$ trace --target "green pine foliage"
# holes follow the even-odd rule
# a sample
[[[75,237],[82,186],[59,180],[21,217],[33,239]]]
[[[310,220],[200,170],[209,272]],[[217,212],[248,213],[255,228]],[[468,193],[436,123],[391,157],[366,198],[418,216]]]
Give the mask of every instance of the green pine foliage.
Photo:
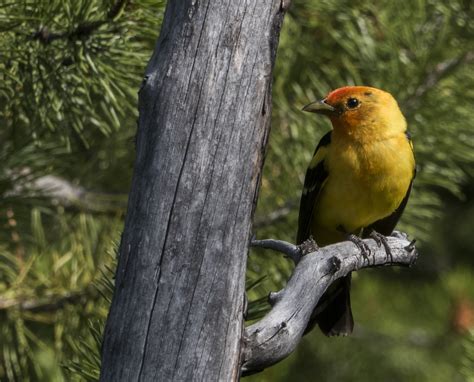
[[[47,381],[84,380],[99,354],[96,346],[97,328],[91,322],[100,327],[107,313],[108,302],[101,294],[108,294],[104,284],[104,273],[115,255],[115,245],[123,225],[123,218],[134,155],[134,140],[137,112],[137,92],[157,35],[164,8],[164,0],[70,0],[35,1],[0,1],[0,223],[3,228],[0,233],[0,381]],[[92,360],[85,360],[84,354],[94,355]]]
[[[441,381],[472,378],[472,335],[466,337],[455,319],[458,301],[474,301],[473,243],[470,228],[474,219],[474,172],[474,145],[472,105],[474,101],[474,47],[473,4],[463,0],[444,2],[429,0],[400,3],[390,1],[294,0],[282,30],[273,86],[273,124],[254,230],[257,236],[294,240],[299,199],[305,170],[319,138],[331,127],[325,119],[301,112],[301,107],[340,86],[366,84],[393,92],[405,114],[414,140],[418,167],[417,181],[401,227],[419,240],[422,254],[419,265],[409,271],[373,270],[354,275],[353,302],[357,325],[354,337],[330,339],[312,331],[289,359],[247,380],[264,381],[306,380],[345,381],[388,380]],[[159,31],[165,0],[95,0],[7,1],[0,5],[0,225],[0,380],[97,381],[100,364],[100,338],[110,299],[115,252],[121,230],[133,163],[137,92]],[[262,316],[268,308],[267,293],[282,287],[292,271],[289,262],[273,252],[251,251],[248,270],[249,322]],[[53,192],[50,184],[63,186],[68,193]],[[48,179],[49,188],[39,188]]]
[[[462,362],[462,372],[466,379],[466,382],[474,382],[474,330],[471,330],[466,338],[464,342],[465,353]]]
[[[136,115],[136,91],[143,68],[148,59],[157,30],[153,29],[162,9],[162,2],[156,1],[66,1],[55,0],[37,2],[23,1],[6,3],[1,8],[0,18],[2,34],[2,63],[0,68],[2,76],[0,105],[4,105],[0,115],[5,123],[7,130],[17,130],[18,134],[11,133],[19,142],[28,133],[35,138],[44,139],[44,134],[55,133],[55,137],[69,147],[77,140],[87,147],[92,141],[97,130],[108,135],[120,128],[122,119]]]

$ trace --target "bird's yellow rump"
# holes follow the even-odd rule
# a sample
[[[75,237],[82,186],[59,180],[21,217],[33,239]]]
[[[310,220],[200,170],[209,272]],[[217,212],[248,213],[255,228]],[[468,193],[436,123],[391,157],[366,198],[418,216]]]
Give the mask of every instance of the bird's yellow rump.
[[[297,242],[301,243],[312,235],[320,246],[345,240],[354,235],[365,237],[371,235],[390,235],[399,219],[407,202],[415,174],[415,162],[412,145],[404,116],[401,112],[395,99],[388,93],[379,89],[362,86],[349,86],[332,91],[325,99],[307,105],[303,110],[327,115],[332,122],[333,130],[326,134],[319,143],[307,171],[300,206]],[[352,332],[353,322],[350,304],[350,275],[334,284],[320,302],[320,306],[315,311],[314,323],[318,323],[323,332],[328,335],[348,334]]]

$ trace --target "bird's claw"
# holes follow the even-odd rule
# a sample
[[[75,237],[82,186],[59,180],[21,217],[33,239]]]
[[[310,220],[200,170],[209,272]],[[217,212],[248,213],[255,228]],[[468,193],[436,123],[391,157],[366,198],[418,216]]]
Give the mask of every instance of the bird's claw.
[[[309,238],[299,245],[298,246],[299,249],[302,256],[304,256],[310,253],[317,251],[319,248],[317,244],[312,235],[310,235]]]
[[[367,260],[371,253],[369,246],[360,238],[357,236],[353,234],[349,234],[347,237],[349,241],[350,241],[356,245],[359,249],[361,253],[365,260]]]
[[[379,247],[383,246],[387,255],[390,259],[391,262],[393,262],[393,258],[390,246],[388,244],[387,240],[385,236],[379,233],[374,230],[373,229],[369,235],[376,243],[378,247]]]

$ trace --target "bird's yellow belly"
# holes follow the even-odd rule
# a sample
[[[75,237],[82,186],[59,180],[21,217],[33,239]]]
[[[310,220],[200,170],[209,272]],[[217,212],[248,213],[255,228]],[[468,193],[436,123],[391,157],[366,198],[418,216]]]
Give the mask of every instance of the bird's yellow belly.
[[[406,147],[402,145],[402,150],[396,144],[391,151],[384,146],[383,155],[377,155],[377,148],[375,144],[372,152],[368,154],[365,150],[362,154],[353,150],[345,150],[339,155],[335,165],[329,169],[329,174],[338,174],[338,176],[329,175],[316,202],[312,227],[312,232],[316,239],[320,237],[330,238],[323,245],[342,240],[341,229],[347,232],[359,234],[361,229],[393,213],[405,197],[413,175],[414,161],[411,149],[407,142]],[[402,156],[401,150],[406,152]]]
[[[329,228],[335,229],[340,226],[348,232],[355,232],[360,229],[369,225],[378,220],[390,215],[399,206],[405,195],[410,182],[394,182],[395,184],[386,184],[368,188],[353,179],[347,179],[343,182],[339,181],[332,181],[328,179],[328,182],[320,197],[316,213],[316,224]]]

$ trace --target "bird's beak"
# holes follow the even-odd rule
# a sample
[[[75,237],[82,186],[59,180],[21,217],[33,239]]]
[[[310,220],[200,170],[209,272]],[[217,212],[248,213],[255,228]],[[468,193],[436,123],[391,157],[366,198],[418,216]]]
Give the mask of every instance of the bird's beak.
[[[303,107],[303,111],[322,114],[324,115],[328,115],[333,114],[336,110],[337,109],[327,103],[325,99],[322,100],[313,102]]]

